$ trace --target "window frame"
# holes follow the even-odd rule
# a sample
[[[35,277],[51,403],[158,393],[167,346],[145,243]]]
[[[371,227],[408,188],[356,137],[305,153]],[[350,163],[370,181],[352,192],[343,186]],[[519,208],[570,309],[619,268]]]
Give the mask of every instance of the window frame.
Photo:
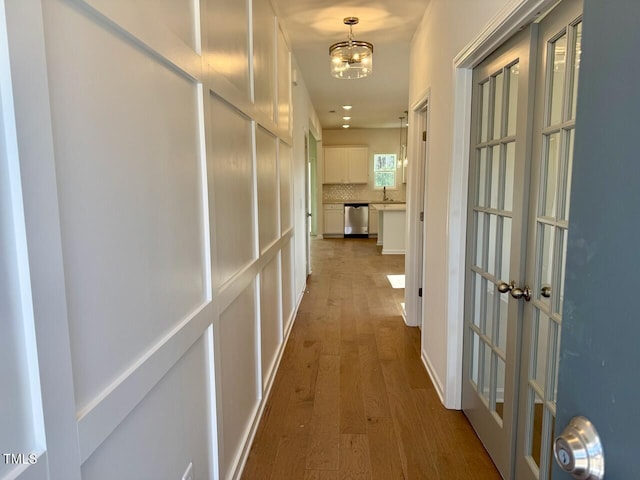
[[[391,190],[396,190],[398,187],[398,168],[397,163],[398,155],[395,153],[373,153],[373,184],[374,190],[381,190],[386,187],[386,189]],[[376,182],[376,172],[386,172],[393,173],[393,185],[384,185],[378,186]],[[377,160],[381,157],[393,157],[393,169],[376,169]]]

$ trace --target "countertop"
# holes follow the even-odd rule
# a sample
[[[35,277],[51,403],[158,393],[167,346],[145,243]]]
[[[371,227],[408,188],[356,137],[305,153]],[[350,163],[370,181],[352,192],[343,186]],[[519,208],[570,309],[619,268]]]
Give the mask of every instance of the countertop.
[[[374,207],[378,210],[387,211],[402,211],[406,210],[406,203],[398,203],[395,202],[391,203],[372,203],[369,205]]]
[[[323,204],[335,204],[356,203],[360,203],[374,205],[393,205],[393,204],[406,206],[406,202],[402,201],[382,201],[360,200],[341,200],[339,201],[323,201]]]

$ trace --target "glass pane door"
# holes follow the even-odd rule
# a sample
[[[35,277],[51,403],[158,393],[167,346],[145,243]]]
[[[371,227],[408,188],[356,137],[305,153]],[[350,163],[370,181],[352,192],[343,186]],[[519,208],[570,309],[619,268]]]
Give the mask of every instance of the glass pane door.
[[[522,245],[525,238],[522,231],[526,153],[526,119],[527,103],[528,54],[530,30],[521,33],[492,55],[474,70],[473,131],[470,165],[470,197],[466,286],[464,379],[463,386],[463,409],[502,474],[508,477],[512,463],[512,433],[514,421],[517,362],[516,344],[519,312],[517,302],[510,302],[508,294],[500,293],[499,286],[520,275]]]
[[[518,463],[517,478],[546,480],[550,478],[556,404],[558,356],[561,332],[567,237],[569,225],[569,205],[575,125],[576,101],[582,36],[581,9],[580,2],[566,0],[543,20],[539,27],[539,76],[536,103],[534,118],[534,131],[532,191],[534,195],[531,208],[535,213],[529,241],[531,255],[527,262],[527,278],[533,279],[531,301],[525,309],[518,445]]]

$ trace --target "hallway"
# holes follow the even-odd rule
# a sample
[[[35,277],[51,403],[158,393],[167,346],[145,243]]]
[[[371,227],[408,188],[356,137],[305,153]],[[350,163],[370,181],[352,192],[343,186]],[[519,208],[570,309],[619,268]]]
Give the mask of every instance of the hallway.
[[[420,360],[420,337],[418,328],[404,327],[400,306],[405,290],[392,288],[386,276],[404,273],[404,255],[381,256],[374,240],[317,240],[312,242],[313,273],[310,278],[244,470],[243,479],[307,480],[360,479],[392,480],[397,479],[469,479],[488,480],[501,478],[462,413],[444,409]]]

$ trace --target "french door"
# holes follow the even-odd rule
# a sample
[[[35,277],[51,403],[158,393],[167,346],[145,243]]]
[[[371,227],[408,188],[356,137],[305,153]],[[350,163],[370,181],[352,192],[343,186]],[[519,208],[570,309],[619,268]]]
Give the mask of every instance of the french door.
[[[581,34],[581,0],[565,0],[550,12],[510,40],[474,69],[474,87],[471,150],[466,289],[463,409],[504,478],[549,479],[554,420],[566,245],[578,70]]]

